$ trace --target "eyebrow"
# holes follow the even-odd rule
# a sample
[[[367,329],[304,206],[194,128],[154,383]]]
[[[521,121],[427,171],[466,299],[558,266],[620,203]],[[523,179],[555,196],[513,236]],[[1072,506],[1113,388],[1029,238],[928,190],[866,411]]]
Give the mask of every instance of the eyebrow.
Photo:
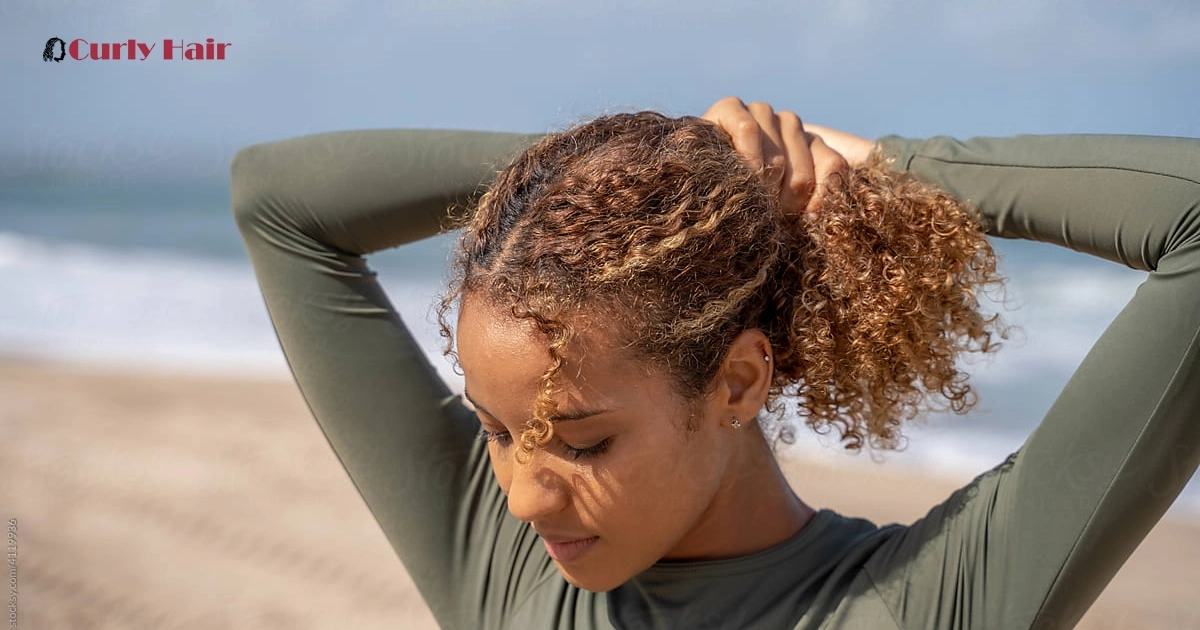
[[[611,409],[589,410],[591,409],[580,409],[556,413],[551,419],[551,423],[565,422],[585,419],[594,416],[610,412],[616,410]],[[478,403],[470,396],[468,392],[464,389],[463,393],[465,398],[477,409],[494,418],[499,419],[497,416]]]

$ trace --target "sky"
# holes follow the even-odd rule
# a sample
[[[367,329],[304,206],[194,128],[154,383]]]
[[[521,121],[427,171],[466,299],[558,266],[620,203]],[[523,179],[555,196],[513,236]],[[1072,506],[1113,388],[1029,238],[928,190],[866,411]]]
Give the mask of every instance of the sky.
[[[183,2],[156,0],[0,0],[0,186],[39,181],[105,184],[193,181],[227,182],[229,161],[238,149],[252,143],[329,130],[380,127],[429,127],[544,132],[605,112],[653,108],[673,115],[700,114],[715,100],[731,94],[798,112],[803,119],[875,138],[884,134],[973,136],[1024,133],[1127,133],[1200,136],[1200,0],[1129,3],[1112,0],[926,0],[760,1],[750,4],[719,1],[400,0],[386,3],[351,0],[222,0]],[[50,39],[154,43],[149,60],[42,60],[44,46]],[[202,42],[209,38],[230,44],[225,61],[162,60],[163,40]]]

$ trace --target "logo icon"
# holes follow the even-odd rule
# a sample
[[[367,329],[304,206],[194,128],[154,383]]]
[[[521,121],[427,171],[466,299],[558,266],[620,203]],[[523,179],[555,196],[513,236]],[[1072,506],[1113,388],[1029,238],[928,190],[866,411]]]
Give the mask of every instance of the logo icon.
[[[52,61],[59,62],[66,56],[66,49],[65,42],[59,38],[53,37],[47,41],[43,54],[43,61]],[[58,57],[54,57],[53,53],[56,43],[60,48]]]

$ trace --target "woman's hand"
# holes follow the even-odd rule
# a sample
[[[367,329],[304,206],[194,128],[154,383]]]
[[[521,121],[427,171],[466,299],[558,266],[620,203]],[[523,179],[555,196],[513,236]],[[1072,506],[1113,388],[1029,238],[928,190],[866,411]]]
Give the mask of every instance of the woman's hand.
[[[765,181],[779,192],[781,206],[785,212],[806,215],[819,212],[822,191],[830,175],[847,171],[850,165],[846,158],[826,144],[821,135],[808,132],[798,116],[790,111],[775,112],[769,104],[756,102],[747,105],[738,97],[727,97],[717,102],[703,115],[703,119],[714,123],[731,135],[736,150],[755,168],[760,170]]]
[[[804,127],[806,132],[819,137],[831,148],[845,158],[851,167],[859,167],[865,164],[874,148],[875,142],[849,133],[818,125],[806,124]]]

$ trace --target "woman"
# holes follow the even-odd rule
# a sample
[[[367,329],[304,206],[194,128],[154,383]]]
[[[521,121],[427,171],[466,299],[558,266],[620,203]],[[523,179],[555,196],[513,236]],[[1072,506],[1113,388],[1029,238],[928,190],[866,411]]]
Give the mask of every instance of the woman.
[[[252,147],[239,153],[233,165],[233,206],[283,349],[315,417],[443,628],[1055,628],[1072,626],[1181,490],[1200,459],[1200,141],[1104,136],[914,141],[890,137],[875,143],[830,130],[808,135],[796,117],[726,98],[698,122],[644,114],[606,118],[548,138],[475,132],[377,131],[325,134]],[[1152,272],[1149,279],[1098,343],[1023,449],[909,526],[885,526],[812,509],[791,492],[771,455],[772,412],[794,399],[812,427],[838,430],[850,447],[892,445],[902,421],[926,407],[969,408],[972,393],[953,363],[963,351],[990,350],[996,323],[979,314],[973,293],[994,281],[991,254],[959,198],[974,202],[991,234],[1055,242]],[[472,408],[442,383],[394,312],[362,256],[437,233],[449,204],[468,204],[499,163],[524,150],[493,182],[466,227],[444,313],[457,306],[456,352]]]

